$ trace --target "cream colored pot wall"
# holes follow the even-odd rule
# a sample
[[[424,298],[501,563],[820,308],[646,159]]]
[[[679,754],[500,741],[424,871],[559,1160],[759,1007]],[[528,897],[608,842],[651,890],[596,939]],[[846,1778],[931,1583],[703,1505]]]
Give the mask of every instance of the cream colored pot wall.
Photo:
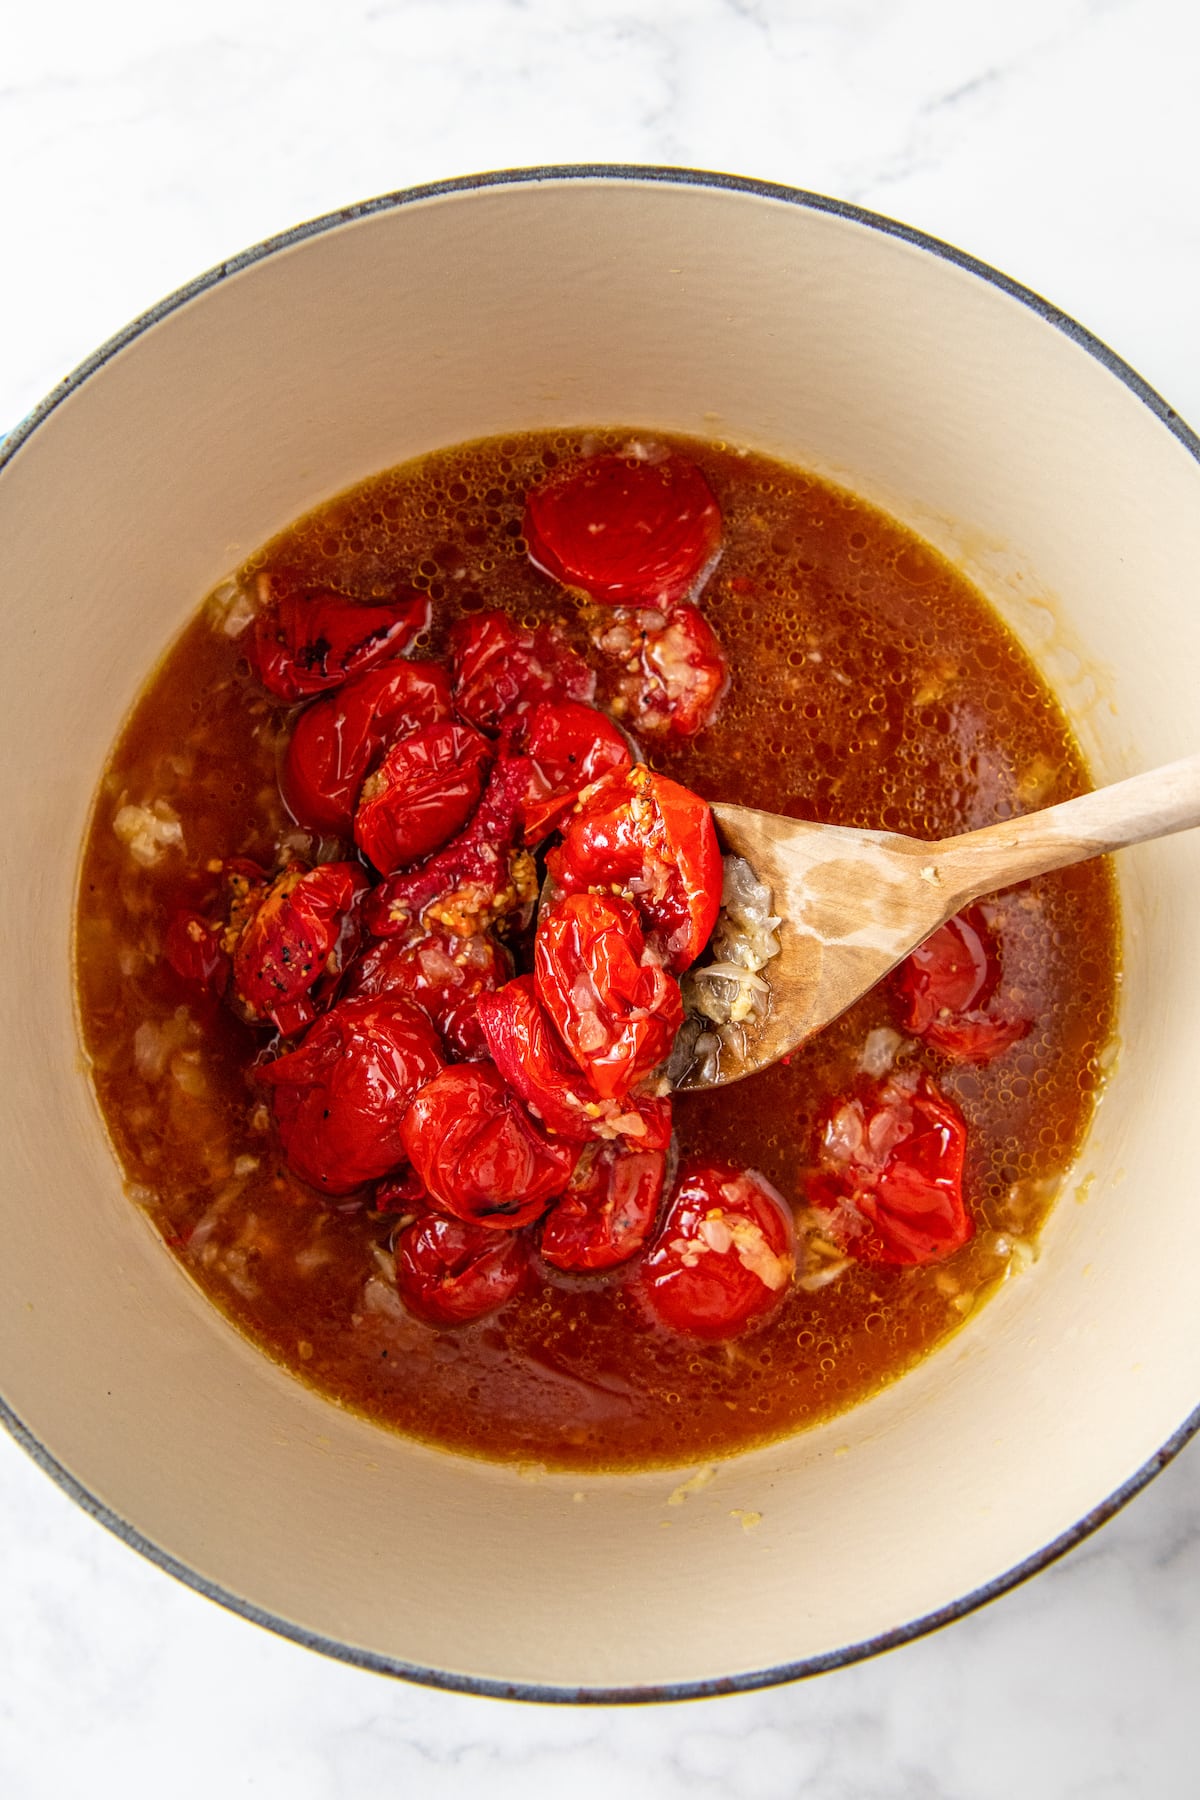
[[[723,1465],[709,1483],[668,1504],[689,1470],[629,1477],[544,1476],[447,1457],[382,1433],[314,1396],[244,1343],[201,1298],[122,1192],[77,1049],[68,960],[78,849],[97,776],[121,719],[155,660],[206,591],[250,549],[315,502],[408,455],[489,432],[559,423],[627,422],[727,438],[819,467],[915,524],[978,578],[1059,686],[1101,780],[1195,750],[1200,623],[1192,592],[1200,559],[1200,465],[1127,384],[1024,302],[950,260],[857,220],[747,191],[599,177],[493,186],[412,200],[300,240],[200,291],[112,355],[45,417],[0,470],[0,596],[7,626],[2,734],[8,843],[0,877],[8,996],[3,1018],[5,1170],[0,1198],[0,1395],[53,1459],[147,1541],[238,1600],[345,1647],[457,1679],[575,1689],[699,1683],[823,1657],[952,1604],[1048,1545],[1129,1478],[1187,1418],[1200,1394],[1199,1272],[1188,1252],[1197,1183],[1187,1131],[1200,1052],[1200,946],[1192,928],[1200,846],[1193,836],[1126,853],[1120,863],[1127,936],[1122,1053],[1077,1173],[1046,1231],[1042,1257],[913,1375],[839,1422]]]

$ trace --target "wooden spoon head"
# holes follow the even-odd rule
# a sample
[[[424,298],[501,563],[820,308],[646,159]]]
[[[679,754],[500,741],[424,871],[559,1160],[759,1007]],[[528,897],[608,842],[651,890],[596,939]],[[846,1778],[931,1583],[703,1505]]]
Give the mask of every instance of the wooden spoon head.
[[[736,1060],[725,1051],[717,1079],[705,1082],[688,1076],[677,1084],[682,1091],[730,1083],[773,1063],[837,1017],[958,908],[960,895],[942,882],[936,863],[937,847],[905,836],[817,824],[718,802],[712,809],[725,849],[744,858],[773,892],[773,910],[780,918],[780,953],[762,970],[771,990],[767,1015],[758,1027],[747,1027],[745,1055]]]

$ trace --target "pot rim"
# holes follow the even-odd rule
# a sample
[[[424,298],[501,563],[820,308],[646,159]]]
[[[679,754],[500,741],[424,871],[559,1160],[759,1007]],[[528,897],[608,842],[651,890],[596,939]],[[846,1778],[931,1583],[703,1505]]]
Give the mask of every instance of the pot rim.
[[[1200,1404],[1138,1470],[1065,1532],[1011,1568],[958,1599],[890,1631],[822,1654],[732,1676],[635,1687],[562,1687],[475,1677],[426,1667],[347,1644],[280,1617],[200,1574],[146,1537],[90,1491],[57,1460],[0,1395],[0,1423],[43,1471],[89,1515],[131,1548],[192,1589],[246,1619],[298,1644],[359,1668],[428,1686],[477,1696],[547,1703],[605,1705],[674,1701],[753,1691],[846,1667],[919,1638],[961,1618],[1042,1571],[1108,1521],[1170,1463],[1200,1429]],[[720,172],[660,165],[585,163],[493,170],[408,187],[328,212],[256,243],[176,289],[117,332],[51,390],[35,409],[0,441],[0,470],[58,407],[119,352],[182,306],[256,263],[341,226],[427,200],[494,187],[583,180],[706,188],[746,194],[836,216],[929,253],[994,286],[1062,333],[1122,382],[1199,463],[1200,437],[1136,371],[1090,331],[1035,292],[981,260],[923,231],[852,203],[788,185]]]

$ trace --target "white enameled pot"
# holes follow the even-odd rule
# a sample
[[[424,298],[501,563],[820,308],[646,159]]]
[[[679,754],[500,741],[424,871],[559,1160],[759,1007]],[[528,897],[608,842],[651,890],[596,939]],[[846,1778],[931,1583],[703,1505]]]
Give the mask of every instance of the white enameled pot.
[[[397,195],[302,227],[209,274],[132,326],[54,394],[0,451],[0,565],[4,614],[3,1187],[0,1196],[0,1391],[8,1423],[52,1474],[127,1541],[216,1598],[307,1643],[377,1668],[480,1691],[557,1698],[658,1697],[750,1685],[844,1662],[946,1619],[1043,1564],[1120,1504],[1193,1429],[1200,1386],[1200,1262],[1191,1252],[1198,1181],[1190,1129],[1200,1048],[1199,838],[1186,836],[1125,853],[1120,862],[1125,967],[1118,1058],[1087,1144],[1044,1233],[1041,1256],[913,1373],[842,1419],[717,1468],[582,1478],[461,1460],[386,1433],[320,1399],[256,1351],[204,1300],[125,1195],[88,1083],[73,1012],[70,947],[80,843],[97,778],[121,720],[155,661],[205,593],[251,549],[307,508],[414,452],[512,428],[618,421],[727,439],[813,467],[883,505],[946,551],[980,584],[1056,686],[1100,781],[1196,750],[1200,647],[1200,446],[1156,396],[1072,322],[986,268],[890,222],[803,193],[691,172],[589,168],[492,175]]]

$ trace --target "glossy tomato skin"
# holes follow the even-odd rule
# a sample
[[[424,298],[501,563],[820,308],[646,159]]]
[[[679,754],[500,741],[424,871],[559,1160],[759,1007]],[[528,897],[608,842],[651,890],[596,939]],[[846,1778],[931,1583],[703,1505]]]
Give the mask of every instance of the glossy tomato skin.
[[[806,1183],[810,1206],[822,1217],[830,1240],[861,1262],[904,1266],[938,1262],[963,1246],[975,1233],[962,1193],[967,1130],[961,1113],[927,1076],[896,1076],[862,1086],[859,1092],[831,1107],[820,1132],[817,1167]]]
[[[387,876],[436,852],[463,829],[481,797],[493,750],[486,739],[472,728],[447,719],[424,727],[395,743],[363,785],[354,821],[355,842],[376,868]]]
[[[727,660],[714,631],[696,607],[682,604],[665,613],[655,610],[622,610],[596,633],[597,646],[611,659],[615,671],[606,686],[608,708],[637,734],[690,739],[715,721],[730,681]]]
[[[467,1060],[478,1060],[489,1056],[478,1017],[480,999],[511,979],[513,961],[506,950],[485,933],[459,938],[437,926],[427,930],[417,926],[409,936],[381,939],[368,946],[350,968],[344,989],[348,997],[400,995],[423,1009],[434,1022],[453,1054]]]
[[[547,858],[547,868],[560,888],[569,893],[616,884],[632,892],[647,935],[669,969],[677,975],[691,965],[711,936],[720,908],[724,868],[711,812],[706,802],[674,782],[637,763],[630,771],[611,774],[584,792],[559,845]]]
[[[302,586],[288,571],[259,577],[260,612],[256,618],[249,656],[258,678],[269,691],[285,701],[294,702],[328,690],[398,654],[430,621],[429,597],[404,588],[388,601],[359,601],[332,591]]]
[[[569,1187],[544,1218],[539,1246],[545,1262],[567,1272],[596,1272],[619,1266],[640,1251],[654,1224],[664,1184],[667,1162],[664,1152],[629,1151],[613,1145],[599,1145],[582,1159]]]
[[[673,1130],[670,1098],[631,1095],[621,1100],[601,1100],[564,1050],[548,1016],[538,999],[533,976],[520,976],[479,1001],[478,1018],[492,1059],[507,1083],[551,1133],[581,1144],[597,1138],[649,1150],[666,1150]]]
[[[461,717],[485,733],[497,734],[508,721],[526,714],[543,701],[590,702],[595,693],[596,675],[554,626],[541,626],[532,631],[518,632],[505,612],[494,610],[456,621],[449,633],[450,659],[455,705]]]
[[[609,895],[588,892],[560,895],[550,907],[541,908],[535,946],[536,991],[569,1055],[602,1099],[620,1099],[667,1057],[684,1016],[679,986],[654,954],[647,949],[636,908],[631,902]]]
[[[502,1307],[522,1288],[529,1270],[529,1248],[523,1232],[500,1232],[467,1221],[433,1214],[413,1221],[398,1233],[395,1243],[396,1287],[406,1306],[419,1317],[439,1326],[463,1325]]]
[[[901,1004],[905,1027],[952,1060],[986,1063],[1027,1034],[1032,1021],[999,1013],[990,1007],[1002,974],[999,948],[980,908],[971,906],[945,923],[901,963],[891,979]]]
[[[579,1146],[549,1138],[489,1062],[449,1066],[415,1096],[404,1116],[401,1132],[405,1151],[436,1206],[459,1217],[501,1231],[515,1230],[541,1216],[549,1200],[565,1188],[579,1156]]]
[[[196,912],[181,910],[173,914],[167,924],[163,941],[163,955],[176,974],[190,986],[218,999],[226,995],[231,975],[231,961],[223,946],[223,930]]]
[[[283,761],[280,778],[282,793],[294,817],[306,827],[349,839],[361,786],[393,742],[450,717],[452,708],[449,677],[438,663],[394,660],[358,676],[334,692],[314,700],[298,715]]]
[[[395,1169],[407,1156],[401,1126],[413,1096],[445,1067],[438,1036],[428,1016],[401,998],[342,1000],[316,1021],[298,1048],[256,1069],[255,1078],[270,1090],[271,1105],[286,1161],[295,1174],[318,1191],[334,1197],[349,1194]]]
[[[697,592],[718,558],[722,539],[722,515],[701,471],[686,457],[673,453],[654,461],[616,454],[597,455],[558,469],[528,494],[523,530],[533,564],[566,586],[582,589],[595,601],[628,606],[677,604]]]
[[[529,763],[525,757],[501,755],[493,766],[484,794],[468,826],[450,844],[413,870],[389,877],[372,892],[365,909],[366,927],[379,938],[410,932],[414,923],[441,924],[456,935],[469,936],[501,920],[519,930],[531,919],[537,892],[536,870],[529,852],[514,848],[519,828],[520,811],[529,781]]]
[[[637,1273],[635,1291],[644,1309],[655,1322],[673,1331],[713,1341],[727,1340],[765,1322],[782,1304],[790,1288],[795,1266],[792,1216],[776,1191],[761,1175],[719,1162],[684,1165],[666,1215]]]
[[[523,842],[536,844],[559,826],[572,808],[581,790],[611,772],[630,769],[633,760],[626,739],[605,715],[594,708],[574,701],[540,702],[529,715],[522,746],[531,764],[530,786],[522,808]]]
[[[236,1010],[251,1023],[269,1022],[286,1036],[304,1028],[316,1015],[358,945],[360,905],[369,884],[361,868],[349,863],[329,863],[310,869],[293,863],[260,893],[233,951],[233,998]]]

